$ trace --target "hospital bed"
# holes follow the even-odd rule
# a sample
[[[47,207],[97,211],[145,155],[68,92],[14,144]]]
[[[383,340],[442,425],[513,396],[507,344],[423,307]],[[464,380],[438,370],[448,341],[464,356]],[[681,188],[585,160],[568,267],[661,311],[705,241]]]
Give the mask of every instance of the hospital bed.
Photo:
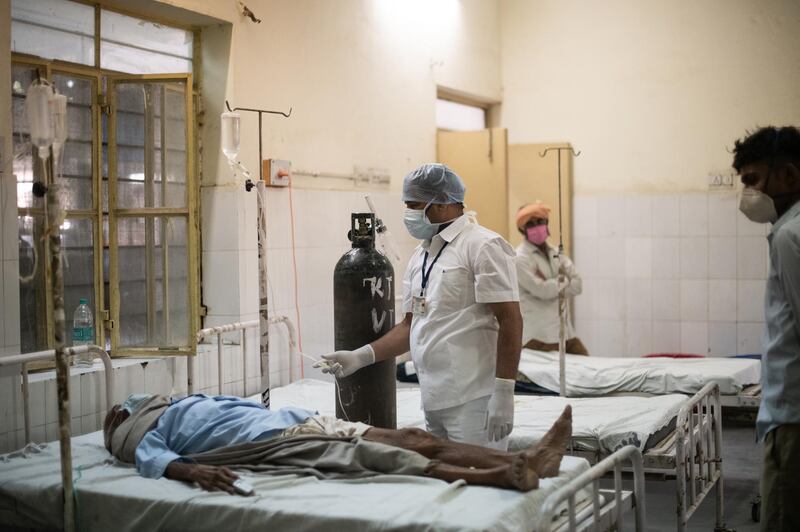
[[[760,361],[751,359],[711,357],[703,358],[648,358],[585,356],[566,354],[567,396],[572,397],[604,396],[614,393],[644,393],[657,395],[674,393],[695,394],[708,383],[716,383],[719,387],[723,405],[757,406],[761,369]],[[559,390],[558,352],[545,352],[523,349],[519,366],[519,373],[538,385],[555,392]]]
[[[621,530],[624,514],[634,511],[636,531],[645,531],[644,469],[640,449],[631,445],[623,447],[595,465],[580,457],[565,456],[558,477],[542,480],[540,488],[527,493],[445,482],[427,478],[383,475],[372,479],[320,481],[312,477],[243,474],[256,490],[256,496],[246,498],[207,492],[191,485],[166,479],[152,480],[141,477],[132,466],[117,464],[104,447],[101,431],[72,438],[76,527],[80,530],[190,530],[194,532],[255,529],[354,530],[540,530],[544,531]],[[62,527],[62,490],[58,443],[30,443],[23,449],[0,456],[0,528],[55,529]],[[0,358],[0,368],[26,374],[27,354],[13,358],[13,365]],[[634,471],[633,489],[625,489],[621,474],[625,465]],[[113,373],[106,371],[106,410],[113,396]],[[613,473],[614,489],[600,489],[599,478]]]
[[[676,476],[676,495],[677,529],[683,532],[693,513],[716,485],[717,528],[723,531],[723,491],[721,413],[719,386],[709,382],[691,397],[681,394],[653,396],[621,396],[594,398],[568,398],[541,396],[515,396],[515,426],[509,441],[509,450],[519,450],[537,442],[561,413],[566,403],[573,406],[573,435],[570,447],[571,454],[585,458],[594,464],[628,446],[633,446],[643,453],[644,468],[649,472]],[[315,409],[324,414],[334,414],[334,385],[328,382],[306,379],[271,391],[273,407],[296,406]],[[399,388],[397,392],[397,427],[425,427],[419,388]]]

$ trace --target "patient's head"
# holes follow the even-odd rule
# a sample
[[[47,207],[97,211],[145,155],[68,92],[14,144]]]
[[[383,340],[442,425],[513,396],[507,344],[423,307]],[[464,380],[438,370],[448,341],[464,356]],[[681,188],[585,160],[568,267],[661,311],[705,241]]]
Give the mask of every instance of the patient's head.
[[[114,432],[117,428],[120,425],[149,400],[154,395],[147,393],[136,393],[130,395],[122,405],[114,405],[108,413],[104,423],[104,440],[106,448],[111,452],[111,443]]]
[[[123,409],[121,405],[117,404],[112,407],[105,419],[103,429],[105,446],[110,453],[111,449],[111,443],[114,432],[118,426],[124,422],[130,415],[127,409]]]

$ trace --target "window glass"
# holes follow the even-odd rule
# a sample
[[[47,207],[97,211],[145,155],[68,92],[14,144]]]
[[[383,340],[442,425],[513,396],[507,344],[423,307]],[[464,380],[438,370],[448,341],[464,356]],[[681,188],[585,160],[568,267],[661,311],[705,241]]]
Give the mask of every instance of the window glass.
[[[120,347],[179,346],[188,344],[188,273],[187,226],[185,217],[157,217],[145,216],[120,218],[118,223],[119,287],[120,299],[123,303],[120,309]]]
[[[437,128],[446,130],[457,131],[481,130],[486,128],[486,110],[480,107],[463,104],[442,99],[437,99],[436,104],[436,120]]]
[[[69,210],[91,209],[93,205],[93,191],[92,152],[94,144],[93,133],[92,110],[93,80],[66,74],[53,73],[53,82],[60,93],[67,96],[67,112],[68,138],[61,157],[60,172],[62,179],[62,196],[65,208]]]
[[[12,65],[12,120],[13,142],[13,173],[17,178],[17,204],[19,208],[45,208],[43,199],[35,197],[32,192],[33,181],[44,181],[41,164],[38,157],[34,158],[31,148],[28,123],[25,117],[25,96],[28,87],[36,77],[36,69],[28,65]]]
[[[18,216],[19,272],[20,277],[27,279],[19,283],[20,339],[22,353],[46,350],[48,346],[47,335],[47,317],[48,312],[44,274],[46,259],[44,247],[45,243],[44,237],[46,224],[44,215]]]
[[[101,68],[130,73],[184,73],[192,71],[193,44],[193,34],[189,31],[164,25],[109,11],[101,10]]]
[[[116,89],[116,111],[118,208],[186,207],[186,175],[187,171],[186,136],[186,102],[183,84],[177,83],[120,83]],[[167,141],[162,146],[162,137]]]
[[[82,218],[67,218],[63,224],[61,232],[62,238],[63,262],[64,304],[67,333],[67,345],[72,345],[72,337],[71,333],[73,314],[81,299],[86,299],[94,317],[95,329],[98,324],[97,308],[95,304],[94,273],[94,223],[92,219]],[[94,334],[97,342],[98,335]]]
[[[28,54],[48,59],[56,59],[86,65],[94,65],[94,7],[65,0],[11,0],[11,52]]]

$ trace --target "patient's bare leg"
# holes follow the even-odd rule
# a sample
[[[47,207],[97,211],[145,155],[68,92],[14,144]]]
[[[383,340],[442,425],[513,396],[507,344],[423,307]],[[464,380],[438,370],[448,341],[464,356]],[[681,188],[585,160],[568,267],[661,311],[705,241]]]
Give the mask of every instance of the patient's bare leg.
[[[559,466],[571,434],[571,409],[568,405],[562,414],[550,430],[540,442],[529,449],[519,453],[510,453],[482,447],[443,440],[423,430],[413,428],[396,430],[377,428],[371,428],[363,435],[365,439],[415,451],[430,459],[454,466],[488,469],[519,464],[517,457],[524,456],[528,467],[534,471],[541,478],[557,475]]]
[[[487,469],[479,469],[442,463],[436,460],[432,461],[426,472],[427,476],[450,482],[461,480],[474,485],[485,485],[527,491],[537,488],[539,484],[538,476],[528,464],[525,455],[520,454],[513,457],[510,463]]]
[[[528,462],[533,466],[535,471],[540,478],[554,477],[558,475],[560,464],[572,434],[572,417],[571,406],[567,405],[564,411],[544,437],[536,444],[523,452],[528,458]]]

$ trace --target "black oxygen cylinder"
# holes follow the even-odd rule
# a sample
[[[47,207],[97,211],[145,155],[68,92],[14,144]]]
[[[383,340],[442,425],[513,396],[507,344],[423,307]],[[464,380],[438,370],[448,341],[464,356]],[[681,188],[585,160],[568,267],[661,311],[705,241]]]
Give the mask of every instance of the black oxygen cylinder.
[[[336,350],[354,350],[381,337],[394,327],[395,319],[395,281],[393,268],[388,258],[375,248],[375,216],[371,213],[352,213],[349,237],[352,243],[352,249],[342,256],[334,269],[334,326]],[[396,396],[395,361],[391,359],[362,368],[351,376],[337,379],[336,418],[362,422],[381,428],[396,428]]]

